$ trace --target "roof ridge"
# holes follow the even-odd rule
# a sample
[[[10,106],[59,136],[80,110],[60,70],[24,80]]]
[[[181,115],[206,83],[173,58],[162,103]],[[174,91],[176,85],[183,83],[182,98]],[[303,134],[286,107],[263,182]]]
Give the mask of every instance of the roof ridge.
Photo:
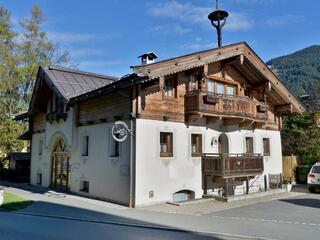
[[[119,77],[112,76],[108,75],[98,74],[90,72],[84,71],[68,68],[56,66],[50,65],[48,68],[48,70],[54,70],[66,72],[71,73],[82,75],[91,76],[93,77],[105,79],[112,80],[112,79],[116,81],[120,79]]]
[[[227,45],[225,45],[221,47],[212,48],[196,52],[194,52],[186,54],[173,57],[165,59],[152,63],[145,65],[138,65],[130,66],[130,68],[135,68],[148,66],[157,64],[163,62],[169,61],[180,58],[185,57],[191,56],[192,55],[199,54],[215,50],[217,50],[233,46],[244,44],[248,45],[245,41],[241,41],[241,42],[234,43]]]

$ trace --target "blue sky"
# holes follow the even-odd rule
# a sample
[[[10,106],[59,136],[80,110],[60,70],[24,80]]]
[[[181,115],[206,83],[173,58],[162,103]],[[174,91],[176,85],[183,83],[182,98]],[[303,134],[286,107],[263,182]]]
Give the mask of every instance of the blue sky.
[[[14,23],[17,23],[20,18],[28,16],[33,5],[37,4],[42,8],[47,20],[43,27],[48,33],[49,37],[58,43],[60,47],[69,51],[74,61],[78,63],[79,69],[103,74],[121,76],[131,72],[130,66],[139,64],[138,56],[143,53],[153,51],[162,59],[215,47],[217,43],[216,33],[207,19],[207,15],[215,8],[215,0],[209,0],[90,0],[0,0],[0,4],[11,11]],[[266,61],[274,57],[290,53],[308,46],[320,43],[320,18],[319,14],[320,6],[320,1],[310,0],[220,0],[221,8],[230,12],[230,16],[223,32],[223,43],[227,44],[236,42],[245,41]]]

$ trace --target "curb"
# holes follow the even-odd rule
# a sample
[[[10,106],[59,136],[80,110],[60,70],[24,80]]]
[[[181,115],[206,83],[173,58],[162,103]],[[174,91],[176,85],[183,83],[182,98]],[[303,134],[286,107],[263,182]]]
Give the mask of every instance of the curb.
[[[257,237],[242,235],[225,233],[217,232],[209,232],[193,230],[181,229],[174,228],[161,226],[159,225],[152,225],[131,223],[112,221],[98,220],[81,218],[64,216],[60,215],[42,214],[27,212],[22,211],[14,212],[10,212],[0,209],[0,212],[3,212],[11,214],[21,215],[34,216],[48,218],[62,219],[66,220],[75,221],[95,223],[102,224],[114,225],[130,227],[137,228],[141,228],[166,231],[184,233],[192,233],[190,234],[209,236],[216,237],[220,236],[221,237],[227,237],[237,239],[260,240],[273,240],[275,239],[261,237]]]

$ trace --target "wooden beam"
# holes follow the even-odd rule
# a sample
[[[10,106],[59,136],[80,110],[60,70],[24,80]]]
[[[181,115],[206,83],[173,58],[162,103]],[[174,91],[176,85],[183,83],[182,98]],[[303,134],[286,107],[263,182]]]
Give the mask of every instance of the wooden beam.
[[[274,108],[276,113],[279,113],[284,114],[288,113],[292,114],[293,112],[293,107],[291,103],[287,104],[279,105],[277,105],[276,104]]]

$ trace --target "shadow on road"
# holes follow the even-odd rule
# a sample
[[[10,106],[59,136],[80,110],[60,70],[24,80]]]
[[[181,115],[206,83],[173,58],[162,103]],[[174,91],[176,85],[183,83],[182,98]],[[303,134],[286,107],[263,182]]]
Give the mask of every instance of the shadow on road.
[[[36,222],[43,220],[46,222],[50,221],[54,222],[59,221],[70,223],[70,229],[73,229],[72,224],[84,223],[89,224],[109,226],[113,228],[125,229],[126,232],[130,231],[130,235],[123,238],[116,236],[116,239],[169,239],[160,236],[166,236],[172,239],[193,239],[200,240],[211,239],[218,240],[222,238],[196,233],[179,228],[157,224],[157,223],[139,220],[132,216],[133,217],[122,216],[115,213],[109,213],[88,209],[84,206],[70,206],[67,202],[63,203],[54,203],[38,200],[40,201],[34,201],[33,204],[24,209],[14,212],[4,212],[2,213],[20,216],[22,220],[24,216],[29,216],[34,218]],[[37,193],[46,193],[49,189],[39,189],[31,186],[18,184],[16,187]],[[1,185],[12,187],[16,184],[1,182]],[[55,231],[54,227],[53,227],[46,230],[54,232]]]
[[[306,198],[302,198],[300,199],[282,199],[278,201],[280,201],[290,203],[296,205],[308,207],[315,208],[320,208],[320,199]]]

